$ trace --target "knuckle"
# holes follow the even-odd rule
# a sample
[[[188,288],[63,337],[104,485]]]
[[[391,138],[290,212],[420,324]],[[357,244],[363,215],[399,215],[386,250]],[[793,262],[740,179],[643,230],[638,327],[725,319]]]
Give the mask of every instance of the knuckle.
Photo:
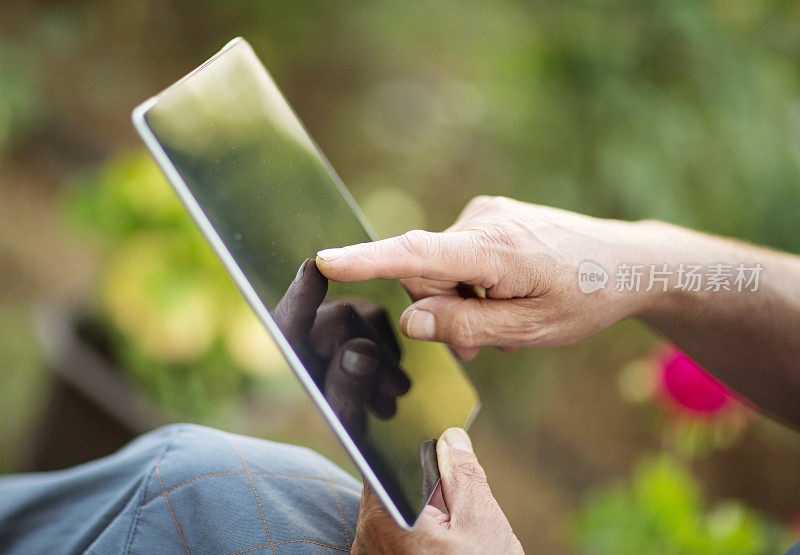
[[[517,249],[519,245],[515,234],[512,229],[505,225],[500,223],[487,223],[473,229],[473,234],[479,245],[497,250],[498,247],[506,248],[513,250]]]
[[[473,458],[452,461],[452,473],[453,479],[457,484],[474,486],[486,484],[486,477],[483,468]]]
[[[466,204],[459,217],[459,221],[464,222],[472,221],[480,217],[496,216],[499,214],[515,214],[519,202],[509,198],[501,196],[492,196],[482,195],[473,198]]]
[[[488,205],[491,201],[492,197],[487,195],[478,195],[469,200],[465,208],[468,209],[472,209],[484,207]]]
[[[411,230],[397,237],[397,242],[401,248],[410,254],[417,255],[423,254],[426,250],[431,241],[430,238],[430,233],[423,230]]]
[[[473,323],[472,315],[466,311],[459,311],[454,316],[450,330],[449,337],[445,339],[450,344],[461,347],[472,347],[476,339],[475,321]]]
[[[379,258],[385,248],[385,243],[382,241],[376,241],[374,242],[365,243],[363,249],[363,254],[370,258],[374,259]]]
[[[479,195],[469,200],[462,211],[459,220],[470,219],[481,214],[492,211],[497,204],[497,197],[494,197],[486,195]]]
[[[504,197],[487,195],[479,195],[474,197],[468,202],[467,206],[474,208],[485,208],[496,207],[502,204]]]

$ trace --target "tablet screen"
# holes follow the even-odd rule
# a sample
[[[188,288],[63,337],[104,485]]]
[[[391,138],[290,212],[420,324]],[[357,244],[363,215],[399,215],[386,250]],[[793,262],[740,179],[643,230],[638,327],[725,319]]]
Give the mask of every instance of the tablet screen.
[[[411,525],[427,502],[438,477],[434,447],[436,438],[449,426],[467,426],[478,409],[477,393],[448,349],[442,345],[410,340],[397,331],[397,321],[410,301],[398,280],[376,280],[358,284],[327,283],[311,259],[319,249],[373,240],[356,206],[247,43],[237,38],[200,68],[136,110],[133,118],[146,143],[252,307],[270,330],[292,366],[366,477],[380,484],[372,484],[394,516]]]

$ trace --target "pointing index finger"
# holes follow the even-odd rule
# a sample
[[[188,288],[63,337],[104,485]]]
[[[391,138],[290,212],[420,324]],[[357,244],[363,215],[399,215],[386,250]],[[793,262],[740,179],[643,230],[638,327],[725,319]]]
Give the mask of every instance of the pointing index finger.
[[[489,287],[497,280],[491,275],[493,254],[476,240],[472,231],[456,231],[440,233],[412,230],[402,235],[383,240],[320,251],[317,255],[317,267],[327,278],[341,282],[356,282],[374,279],[405,279],[417,277],[436,280],[471,282]]]

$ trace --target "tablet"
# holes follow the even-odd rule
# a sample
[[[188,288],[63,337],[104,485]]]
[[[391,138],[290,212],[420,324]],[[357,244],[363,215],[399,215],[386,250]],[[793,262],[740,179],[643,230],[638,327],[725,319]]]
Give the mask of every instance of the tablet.
[[[277,343],[286,360],[372,489],[399,525],[411,530],[439,480],[434,441],[450,426],[468,427],[480,407],[476,391],[449,350],[440,344],[410,340],[396,330],[399,317],[410,301],[399,281],[375,280],[358,284],[329,283],[318,271],[312,257],[319,249],[375,240],[367,223],[345,187],[309,135],[248,43],[238,37],[198,68],[133,111],[133,123],[140,136],[254,312]]]

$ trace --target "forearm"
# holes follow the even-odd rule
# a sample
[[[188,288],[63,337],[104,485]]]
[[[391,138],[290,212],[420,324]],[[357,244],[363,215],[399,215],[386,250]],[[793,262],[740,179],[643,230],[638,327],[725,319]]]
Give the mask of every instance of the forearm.
[[[638,316],[651,326],[662,333],[700,364],[736,391],[776,417],[800,427],[800,257],[793,256],[726,239],[714,237],[656,222],[643,222],[639,224],[652,236],[655,247],[647,254],[658,269],[665,262],[674,273],[665,292],[658,290],[651,291]],[[728,284],[730,289],[709,290],[705,281],[699,291],[687,291],[678,286],[677,268],[681,265],[702,265],[706,270],[720,263],[732,270]],[[737,267],[751,268],[761,267],[756,283],[734,283]]]

